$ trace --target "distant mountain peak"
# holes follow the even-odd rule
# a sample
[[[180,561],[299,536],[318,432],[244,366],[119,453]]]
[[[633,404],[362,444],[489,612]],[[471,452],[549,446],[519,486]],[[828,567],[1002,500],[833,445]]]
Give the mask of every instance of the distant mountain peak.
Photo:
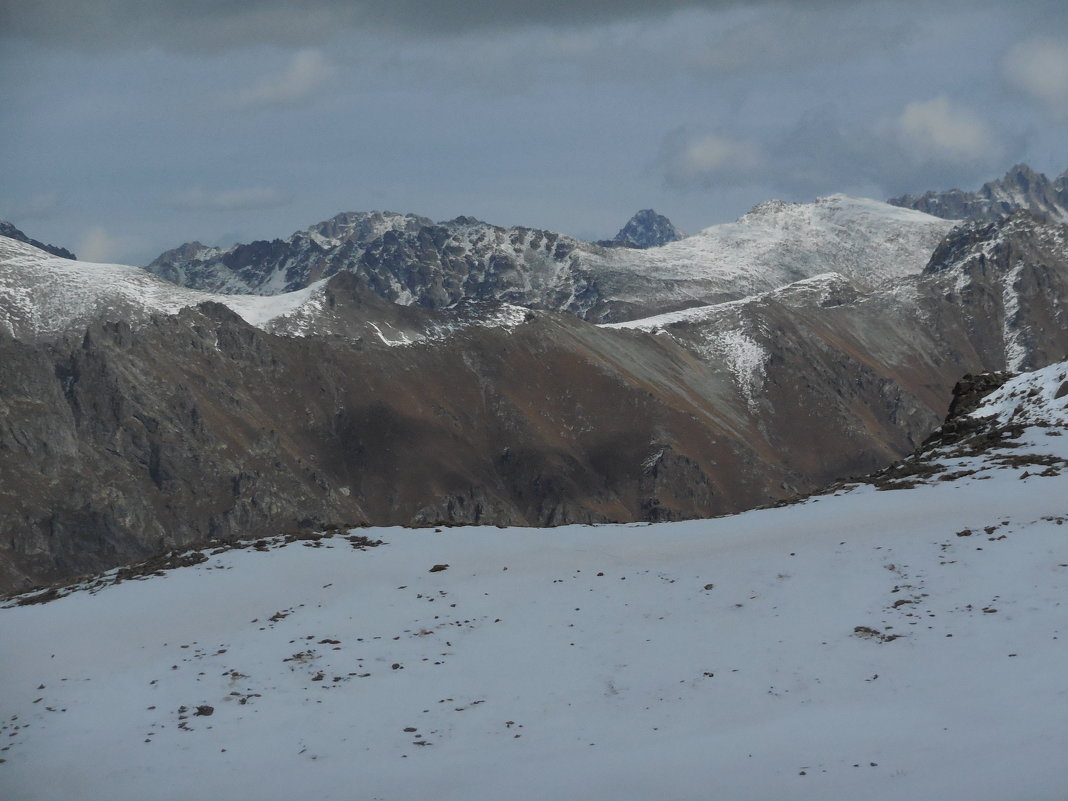
[[[623,247],[637,249],[646,249],[661,246],[684,238],[685,234],[666,217],[651,209],[644,209],[637,212],[624,226],[612,240],[604,240],[596,243],[606,247]]]
[[[1025,163],[1018,163],[1008,170],[1002,178],[985,184],[975,192],[954,189],[942,191],[928,191],[921,195],[905,195],[887,200],[890,204],[914,209],[946,219],[965,219],[996,220],[1022,210],[1054,222],[1068,223],[1068,170],[1052,181]]]
[[[72,252],[64,248],[57,246],[43,243],[28,236],[9,222],[0,220],[0,236],[4,236],[22,242],[29,244],[39,249],[61,258],[76,260],[76,255]]]

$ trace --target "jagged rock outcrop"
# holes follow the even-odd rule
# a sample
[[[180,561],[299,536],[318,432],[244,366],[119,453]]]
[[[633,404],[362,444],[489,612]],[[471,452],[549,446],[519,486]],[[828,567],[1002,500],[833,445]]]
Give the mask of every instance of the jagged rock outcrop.
[[[1068,223],[1068,171],[1051,181],[1045,175],[1035,172],[1024,163],[1013,167],[1002,179],[986,183],[976,193],[954,189],[946,191],[929,191],[917,196],[906,195],[888,200],[890,204],[909,208],[947,219],[995,220],[1021,210],[1053,222]]]
[[[988,354],[986,370],[1030,371],[1062,359],[1068,354],[1068,327],[1065,320],[1065,308],[1068,301],[1068,226],[1045,222],[1022,210],[991,224],[975,220],[952,231],[934,253],[918,285],[944,290],[944,300],[960,309],[958,326],[964,329],[983,352]],[[1000,353],[1001,359],[989,359]],[[933,310],[933,300],[926,307]]]
[[[657,247],[683,239],[685,235],[682,230],[673,225],[669,219],[651,209],[645,209],[637,212],[611,240],[603,240],[596,243],[604,247],[620,247],[638,249],[645,249]]]
[[[76,258],[75,254],[67,249],[57,246],[43,243],[29,237],[11,223],[6,221],[0,220],[0,236],[6,237],[32,245],[34,247],[61,258],[75,260]]]

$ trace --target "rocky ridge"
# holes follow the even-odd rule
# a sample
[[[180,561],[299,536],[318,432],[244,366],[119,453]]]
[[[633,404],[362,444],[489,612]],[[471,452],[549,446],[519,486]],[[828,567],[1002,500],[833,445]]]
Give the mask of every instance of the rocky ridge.
[[[65,248],[41,242],[28,236],[9,222],[0,220],[0,236],[5,237],[26,243],[36,248],[58,257],[66,259],[75,260],[76,258],[75,254]]]
[[[954,189],[946,191],[928,191],[921,195],[906,195],[888,200],[890,204],[913,209],[948,219],[970,219],[990,221],[1023,210],[1053,222],[1068,223],[1068,171],[1051,180],[1024,164],[1018,164],[1008,171],[1003,178],[985,184],[977,191],[971,192]]]
[[[441,224],[409,215],[373,212],[343,214],[281,240],[240,245],[224,250],[192,243],[160,255],[146,270],[182,286],[218,293],[277,294],[301,289],[339,272],[354,272],[377,294],[397,304],[441,309],[462,300],[497,301],[536,309],[565,312],[593,322],[616,322],[697,305],[736,299],[833,269],[869,286],[919,271],[952,222],[872,201],[837,195],[808,204],[763,203],[734,223],[712,227],[678,241],[650,249],[605,248],[551,232],[525,228],[501,228],[463,217]]]

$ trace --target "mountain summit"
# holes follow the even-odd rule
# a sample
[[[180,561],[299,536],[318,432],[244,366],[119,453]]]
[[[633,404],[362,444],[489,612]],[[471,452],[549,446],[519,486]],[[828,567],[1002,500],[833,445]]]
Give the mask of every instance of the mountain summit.
[[[600,240],[597,244],[607,247],[620,247],[636,249],[646,249],[661,246],[684,238],[685,234],[666,217],[649,208],[637,212],[616,235],[612,240]]]
[[[986,183],[977,192],[968,192],[958,189],[937,192],[929,191],[921,195],[905,195],[887,200],[890,204],[910,208],[947,219],[964,219],[995,220],[1023,209],[1053,222],[1068,223],[1068,170],[1052,181],[1024,164],[1018,164],[1009,170],[1003,178]]]

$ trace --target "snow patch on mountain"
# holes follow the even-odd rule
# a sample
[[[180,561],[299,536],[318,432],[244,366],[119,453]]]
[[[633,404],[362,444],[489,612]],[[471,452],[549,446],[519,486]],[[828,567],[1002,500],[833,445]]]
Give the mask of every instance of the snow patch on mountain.
[[[1020,327],[1016,325],[1020,307],[1020,298],[1018,289],[1016,285],[1026,265],[1021,259],[1005,277],[1002,282],[1004,318],[1002,326],[1005,348],[1006,368],[1011,371],[1019,371],[1027,355],[1027,350],[1020,340]]]
[[[768,352],[759,344],[740,330],[733,330],[713,336],[708,345],[711,353],[724,359],[750,410],[755,415],[758,411],[758,398],[763,388],[766,377],[765,366],[769,357]]]
[[[970,415],[974,418],[994,417],[1001,424],[1020,424],[1039,427],[1054,431],[1068,428],[1068,362],[1059,362],[1038,370],[1022,374],[1010,380],[986,397],[981,405]]]

